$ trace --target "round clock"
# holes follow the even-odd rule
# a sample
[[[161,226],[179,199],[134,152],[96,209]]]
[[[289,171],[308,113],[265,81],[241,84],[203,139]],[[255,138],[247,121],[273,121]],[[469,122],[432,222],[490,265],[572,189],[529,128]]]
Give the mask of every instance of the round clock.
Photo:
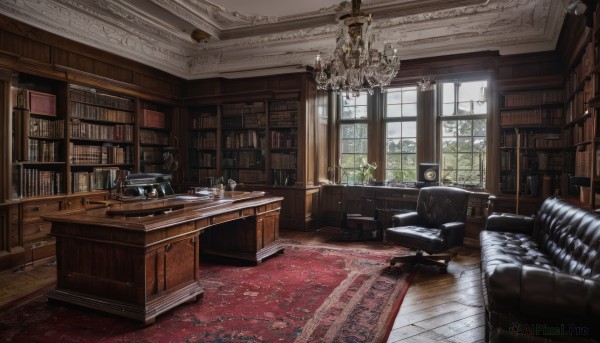
[[[434,181],[436,178],[437,174],[435,170],[431,168],[425,170],[423,175],[425,180],[430,181]]]

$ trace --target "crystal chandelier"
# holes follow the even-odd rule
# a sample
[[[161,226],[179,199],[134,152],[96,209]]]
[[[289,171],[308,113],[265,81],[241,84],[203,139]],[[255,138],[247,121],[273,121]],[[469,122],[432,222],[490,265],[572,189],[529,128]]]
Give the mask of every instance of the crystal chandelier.
[[[374,48],[374,40],[371,30],[372,19],[371,14],[367,15],[360,12],[361,0],[352,0],[352,13],[340,17],[340,26],[337,36],[335,49],[330,60],[324,61],[317,55],[313,71],[318,89],[331,89],[337,92],[344,92],[348,96],[358,97],[361,91],[366,91],[371,95],[375,87],[384,87],[390,84],[400,67],[400,58],[396,55],[396,51],[389,43],[385,44],[382,52]]]

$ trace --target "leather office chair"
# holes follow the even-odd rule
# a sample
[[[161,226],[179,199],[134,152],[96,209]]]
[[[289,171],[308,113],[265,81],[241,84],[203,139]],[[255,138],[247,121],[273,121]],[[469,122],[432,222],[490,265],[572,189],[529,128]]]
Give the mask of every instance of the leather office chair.
[[[416,255],[393,257],[390,261],[391,266],[399,262],[409,263],[413,265],[418,264],[433,265],[439,268],[440,273],[446,272],[448,263],[452,256],[448,254],[438,254],[456,246],[462,245],[465,231],[465,225],[468,199],[470,192],[462,189],[450,187],[436,187],[422,188],[419,193],[415,212],[404,213],[393,216],[394,227],[386,229],[386,240],[417,250]],[[425,251],[428,255],[423,255]]]

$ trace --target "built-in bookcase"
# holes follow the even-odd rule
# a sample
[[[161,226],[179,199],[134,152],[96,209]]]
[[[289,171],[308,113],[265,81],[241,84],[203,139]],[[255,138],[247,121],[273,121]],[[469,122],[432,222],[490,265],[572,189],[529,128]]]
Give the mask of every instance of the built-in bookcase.
[[[87,87],[75,85],[69,85],[69,94],[70,113],[68,129],[68,142],[70,181],[69,185],[72,193],[88,192],[98,190],[112,189],[116,187],[116,180],[120,169],[128,172],[134,169],[134,153],[135,149],[134,132],[135,119],[134,100],[130,98],[115,95]]]
[[[195,107],[189,109],[188,134],[188,176],[186,181],[189,183],[204,186],[212,186],[211,181],[219,177],[218,170],[218,155],[219,129],[219,120],[217,106],[208,106],[204,107]]]
[[[266,138],[267,117],[265,101],[254,101],[256,102],[223,104],[221,119],[222,153],[221,168],[224,179],[232,179],[242,183],[255,184],[266,184],[266,178],[265,172]]]
[[[269,116],[270,158],[271,182],[274,185],[293,186],[297,178],[298,138],[298,110],[299,102],[295,100],[285,101],[269,101]]]
[[[503,194],[515,194],[534,197],[547,197],[554,193],[556,189],[560,188],[560,177],[563,167],[563,145],[562,128],[564,124],[563,108],[564,94],[563,89],[544,89],[532,91],[514,91],[502,93],[500,97],[500,124],[501,128],[500,145],[500,189]]]
[[[66,172],[65,149],[65,119],[67,115],[64,93],[65,83],[26,74],[19,74],[14,80],[12,85],[13,143],[12,186],[11,197],[15,199],[63,194],[66,192],[65,181]]]
[[[147,173],[167,173],[177,168],[173,163],[178,163],[175,154],[177,153],[175,144],[171,140],[171,119],[173,114],[170,106],[144,101],[140,101],[140,124],[139,128],[140,166],[140,171]]]

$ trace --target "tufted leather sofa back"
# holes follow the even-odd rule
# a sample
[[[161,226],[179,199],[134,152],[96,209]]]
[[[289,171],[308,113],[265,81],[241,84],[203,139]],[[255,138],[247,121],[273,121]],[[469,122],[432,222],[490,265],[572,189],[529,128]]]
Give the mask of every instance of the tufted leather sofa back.
[[[438,227],[444,223],[455,222],[465,222],[468,199],[470,192],[459,188],[437,186],[435,187],[427,187],[420,190],[417,202],[418,221],[422,226],[431,227]]]
[[[555,198],[547,198],[542,205],[537,216],[533,235],[542,250],[548,254],[556,266],[566,273],[582,277],[600,279],[600,214],[581,208],[562,200]]]

